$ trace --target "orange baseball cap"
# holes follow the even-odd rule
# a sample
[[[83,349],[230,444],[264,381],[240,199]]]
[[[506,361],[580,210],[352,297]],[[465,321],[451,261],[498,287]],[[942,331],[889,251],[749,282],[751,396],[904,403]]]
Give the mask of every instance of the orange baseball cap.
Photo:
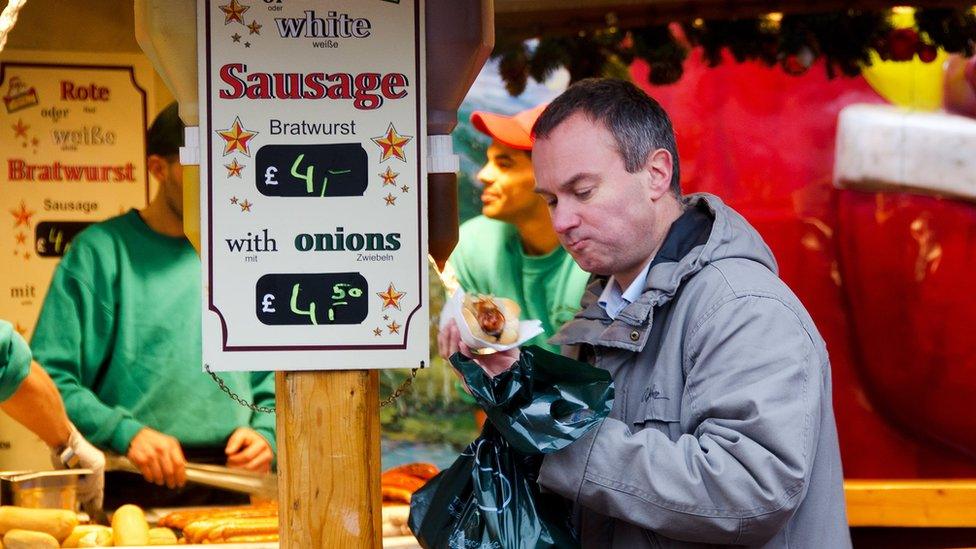
[[[507,146],[515,149],[529,151],[533,148],[532,129],[537,119],[548,104],[547,103],[523,111],[511,116],[502,115],[483,111],[476,111],[471,114],[471,122],[476,129]]]

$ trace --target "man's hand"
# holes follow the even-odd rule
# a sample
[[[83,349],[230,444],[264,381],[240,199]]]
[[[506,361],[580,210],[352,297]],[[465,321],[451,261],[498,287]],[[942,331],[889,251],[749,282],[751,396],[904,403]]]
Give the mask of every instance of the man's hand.
[[[171,488],[182,487],[186,481],[185,469],[186,461],[179,441],[175,438],[149,428],[142,428],[132,440],[127,453],[128,459],[139,469],[146,481]]]
[[[61,469],[66,467],[73,468],[92,469],[92,473],[79,478],[77,489],[78,500],[86,510],[90,508],[101,509],[103,504],[104,488],[104,472],[106,463],[104,454],[88,442],[73,425],[69,423],[69,438],[65,444],[52,452],[52,461],[57,469]]]
[[[518,347],[515,347],[506,351],[499,351],[489,354],[482,355],[474,353],[462,340],[459,344],[461,354],[467,356],[474,362],[479,365],[484,372],[491,378],[492,378],[510,369],[520,359],[520,351]]]
[[[247,427],[240,427],[234,431],[228,441],[225,451],[228,457],[227,466],[233,468],[238,468],[254,472],[269,473],[274,456],[270,444],[256,431]]]
[[[77,495],[79,500],[85,508],[101,509],[103,504],[104,490],[104,472],[106,463],[104,454],[92,445],[72,425],[72,433],[69,439],[68,446],[78,458],[78,467],[90,469],[94,472],[81,478],[77,487]]]
[[[459,330],[454,319],[448,321],[438,334],[438,353],[444,360],[448,361],[453,354],[459,350],[459,344],[461,340]]]
[[[447,360],[456,352],[460,351],[464,355],[470,358],[482,368],[489,377],[494,377],[511,368],[520,357],[520,352],[518,347],[505,351],[501,351],[483,355],[475,353],[461,339],[459,330],[454,320],[450,320],[438,334],[438,345],[440,356]]]

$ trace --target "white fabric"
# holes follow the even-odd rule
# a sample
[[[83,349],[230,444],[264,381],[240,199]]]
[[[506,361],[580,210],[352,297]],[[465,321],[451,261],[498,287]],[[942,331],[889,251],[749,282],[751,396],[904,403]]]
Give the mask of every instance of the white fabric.
[[[947,195],[976,200],[976,129],[976,119],[939,112],[919,112],[886,105],[868,105],[858,104],[845,107],[839,115],[833,183],[838,187],[867,190],[905,190],[937,195]]]
[[[18,14],[26,2],[26,0],[8,0],[7,6],[0,15],[0,51],[3,50],[10,32],[16,23]]]

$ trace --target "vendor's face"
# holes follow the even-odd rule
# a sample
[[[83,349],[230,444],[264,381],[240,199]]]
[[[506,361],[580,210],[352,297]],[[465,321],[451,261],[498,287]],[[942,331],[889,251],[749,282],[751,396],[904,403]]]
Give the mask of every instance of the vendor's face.
[[[476,177],[484,186],[481,197],[483,204],[482,213],[487,217],[509,222],[515,222],[519,217],[532,214],[533,210],[540,206],[540,199],[533,191],[535,183],[531,158],[525,151],[515,149],[494,141],[487,151],[487,162]]]
[[[166,205],[178,218],[182,219],[183,211],[183,171],[177,155],[164,157],[164,156],[153,155],[149,157],[149,169],[160,185],[160,197],[165,200]]]
[[[580,112],[569,117],[552,131],[548,137],[534,142],[533,158],[537,183],[536,189],[549,206],[554,228],[562,244],[585,271],[602,275],[625,275],[631,272],[635,275],[657,247],[654,241],[655,202],[660,196],[660,184],[652,182],[658,177],[641,168],[635,173],[628,172],[611,133],[603,124],[593,122]]]

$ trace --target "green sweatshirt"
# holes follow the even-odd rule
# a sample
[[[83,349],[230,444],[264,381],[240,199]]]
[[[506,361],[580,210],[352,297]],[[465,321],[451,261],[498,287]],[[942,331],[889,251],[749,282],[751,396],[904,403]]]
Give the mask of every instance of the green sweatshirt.
[[[580,301],[588,280],[588,274],[580,269],[570,255],[561,246],[545,256],[525,255],[517,229],[513,225],[481,216],[466,221],[460,228],[459,242],[448,261],[455,271],[461,286],[466,292],[487,293],[511,299],[521,306],[521,319],[537,319],[541,321],[545,332],[527,342],[558,353],[559,347],[546,342],[566,321],[571,320],[580,307]]]
[[[9,322],[0,320],[0,402],[7,400],[15,393],[29,373],[31,361],[31,353],[25,341]]]
[[[49,372],[62,394],[69,417],[87,439],[95,445],[125,454],[134,435],[145,426],[176,437],[184,447],[220,447],[238,426],[254,427],[275,449],[274,416],[252,412],[231,400],[203,370],[201,363],[201,275],[199,258],[187,239],[168,237],[151,230],[134,209],[127,213],[87,228],[74,239],[54,274],[32,341],[35,359]],[[220,373],[231,390],[266,407],[274,404],[274,382],[272,373]]]

